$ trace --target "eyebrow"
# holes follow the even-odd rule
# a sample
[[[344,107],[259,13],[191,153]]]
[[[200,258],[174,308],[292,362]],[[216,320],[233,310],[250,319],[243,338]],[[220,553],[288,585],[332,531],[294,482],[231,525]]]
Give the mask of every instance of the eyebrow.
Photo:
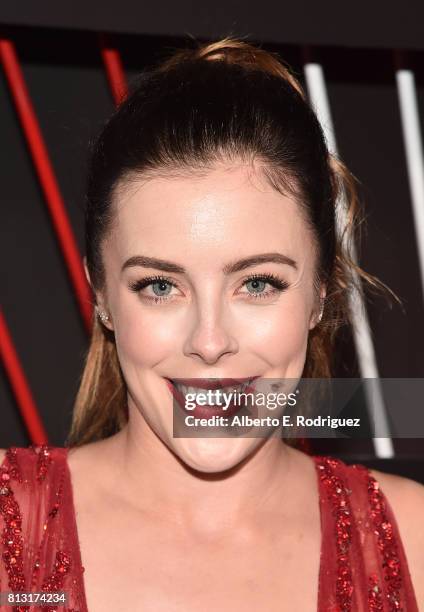
[[[297,270],[297,263],[291,258],[281,253],[275,252],[258,254],[235,261],[225,265],[222,270],[225,275],[229,275],[259,264],[266,263],[276,263],[290,266]],[[186,272],[185,268],[173,262],[157,258],[138,255],[133,256],[126,260],[122,267],[121,272],[130,267],[136,267],[138,266],[157,269],[168,273],[185,274]]]

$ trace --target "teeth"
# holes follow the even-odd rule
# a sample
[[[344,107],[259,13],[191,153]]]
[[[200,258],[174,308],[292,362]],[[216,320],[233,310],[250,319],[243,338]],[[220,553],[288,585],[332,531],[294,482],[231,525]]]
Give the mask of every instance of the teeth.
[[[227,394],[234,393],[234,389],[237,392],[243,393],[247,388],[251,382],[250,380],[242,384],[219,388],[220,389],[211,389],[212,393],[213,392],[220,390],[220,394],[212,397],[221,397],[222,401],[222,394],[226,393]],[[187,386],[179,383],[174,382],[175,387],[184,395],[187,395],[188,393],[197,395],[198,394],[204,394],[210,390],[191,386]],[[208,405],[215,405],[213,402]]]

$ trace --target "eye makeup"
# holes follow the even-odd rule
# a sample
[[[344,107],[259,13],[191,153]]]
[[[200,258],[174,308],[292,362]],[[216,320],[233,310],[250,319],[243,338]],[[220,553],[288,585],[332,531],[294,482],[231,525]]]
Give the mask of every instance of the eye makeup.
[[[258,273],[250,275],[243,280],[242,286],[252,283],[261,283],[265,285],[270,285],[273,289],[262,292],[256,292],[244,294],[250,299],[255,300],[261,300],[276,296],[284,291],[289,287],[289,283],[273,273]],[[142,293],[142,291],[148,287],[156,285],[161,286],[163,291],[165,286],[174,287],[178,289],[179,285],[174,280],[162,275],[156,275],[143,278],[130,283],[129,286],[130,290],[140,295],[143,300],[147,300],[157,304],[162,303],[169,302],[174,298],[168,295],[162,296],[157,295],[151,296]]]

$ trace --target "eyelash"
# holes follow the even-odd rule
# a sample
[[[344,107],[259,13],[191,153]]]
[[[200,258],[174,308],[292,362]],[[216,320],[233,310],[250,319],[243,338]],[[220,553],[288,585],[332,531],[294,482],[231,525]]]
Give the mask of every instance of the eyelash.
[[[244,285],[253,280],[261,280],[266,282],[274,287],[271,291],[255,294],[250,294],[250,297],[254,300],[263,299],[275,294],[283,292],[288,288],[289,284],[277,276],[269,273],[263,274],[258,273],[250,276],[243,281],[243,285]],[[158,282],[165,282],[178,289],[178,286],[175,282],[168,278],[163,276],[152,276],[135,281],[129,285],[131,291],[138,293],[143,289]],[[161,303],[169,301],[169,298],[164,296],[142,296],[143,298],[156,303]]]

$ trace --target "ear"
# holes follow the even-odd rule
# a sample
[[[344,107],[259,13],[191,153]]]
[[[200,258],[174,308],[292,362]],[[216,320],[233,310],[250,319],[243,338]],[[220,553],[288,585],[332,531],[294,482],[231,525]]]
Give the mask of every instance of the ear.
[[[95,296],[95,303],[96,303],[94,316],[98,317],[102,324],[109,330],[113,331],[113,326],[111,318],[108,309],[105,304],[103,297],[101,293],[95,291],[92,285],[87,263],[86,255],[83,259],[83,264],[86,277],[88,283],[92,289],[93,293]],[[100,314],[104,316],[100,317]]]
[[[322,285],[317,303],[312,311],[309,327],[310,330],[315,328],[320,322],[322,318],[324,312],[325,306],[326,290],[326,286]]]

